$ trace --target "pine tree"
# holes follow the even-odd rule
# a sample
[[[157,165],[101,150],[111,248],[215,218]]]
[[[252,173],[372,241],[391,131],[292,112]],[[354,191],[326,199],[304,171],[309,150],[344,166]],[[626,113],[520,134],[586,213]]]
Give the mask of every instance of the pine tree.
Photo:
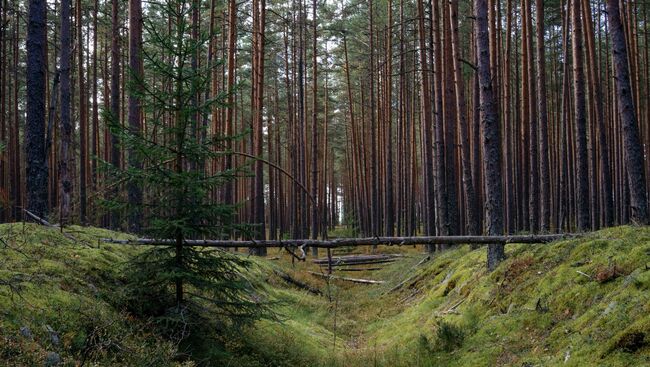
[[[203,238],[224,238],[233,233],[242,233],[246,228],[233,224],[237,206],[213,202],[210,193],[235,179],[243,171],[242,167],[208,173],[202,167],[202,163],[222,158],[227,154],[225,142],[236,137],[221,136],[214,132],[208,133],[209,124],[195,124],[194,116],[199,116],[201,121],[210,115],[213,107],[224,107],[227,95],[220,94],[199,103],[193,103],[193,97],[210,86],[213,66],[192,65],[191,59],[210,39],[205,35],[191,37],[190,15],[194,7],[184,0],[167,0],[160,3],[151,3],[148,11],[171,20],[171,33],[160,32],[154,17],[144,17],[143,47],[142,52],[145,74],[132,80],[129,93],[140,100],[150,130],[167,139],[153,139],[136,129],[121,126],[113,120],[110,131],[119,138],[122,145],[141,165],[120,169],[118,165],[110,167],[110,176],[117,182],[135,185],[142,188],[150,199],[145,204],[120,202],[119,196],[113,197],[113,205],[129,212],[146,208],[149,215],[141,230],[150,237],[169,240],[169,245],[150,249],[135,259],[130,268],[131,291],[140,312],[169,316],[178,321],[185,313],[207,308],[234,321],[255,319],[268,310],[251,296],[251,286],[240,274],[241,269],[252,264],[244,258],[218,250],[197,249],[185,245],[185,240]],[[164,62],[161,55],[165,55],[169,62]],[[171,116],[170,122],[164,116]]]

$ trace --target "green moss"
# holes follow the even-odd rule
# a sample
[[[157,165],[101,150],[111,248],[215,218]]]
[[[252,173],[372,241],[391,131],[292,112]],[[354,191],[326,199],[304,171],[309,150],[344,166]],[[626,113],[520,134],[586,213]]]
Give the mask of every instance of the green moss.
[[[265,295],[275,302],[280,322],[262,321],[237,336],[225,338],[219,345],[203,346],[208,359],[233,366],[462,366],[527,365],[608,366],[650,365],[650,228],[625,226],[598,231],[585,237],[543,245],[506,245],[507,259],[493,273],[487,273],[484,263],[485,249],[471,250],[470,246],[461,246],[436,255],[429,261],[419,264],[426,256],[419,247],[386,248],[381,251],[402,253],[406,256],[375,271],[345,274],[354,277],[385,280],[386,284],[369,286],[317,278],[306,272],[323,270],[309,261],[293,263],[286,252],[272,250],[268,259],[253,259],[256,265],[246,275],[253,281],[262,282]],[[41,364],[48,351],[58,351],[67,362],[80,361],[93,331],[135,352],[121,354],[115,349],[93,349],[92,361],[100,365],[140,365],[136,362],[159,356],[160,366],[173,364],[174,347],[155,334],[145,320],[135,320],[115,307],[111,299],[118,295],[122,281],[119,269],[140,248],[97,244],[100,237],[125,238],[120,234],[100,229],[71,227],[75,241],[61,235],[58,230],[34,225],[0,225],[0,236],[8,246],[0,245],[0,255],[5,261],[0,267],[0,280],[10,281],[15,290],[0,284],[0,359],[19,365]],[[453,325],[455,335],[462,335],[462,342],[453,343],[453,348],[438,348],[442,325]],[[278,270],[323,291],[322,297],[287,284],[273,272]],[[614,266],[622,274],[606,282],[595,281],[600,271]],[[45,326],[55,329],[61,339],[61,346],[53,346]],[[29,326],[34,339],[20,337],[20,327]]]
[[[484,264],[484,249],[472,250],[466,245],[436,255],[430,262],[414,267],[425,256],[407,247],[407,258],[391,264],[381,271],[357,274],[361,277],[388,280],[386,285],[369,287],[336,283],[338,338],[343,339],[334,353],[331,343],[325,365],[363,366],[368,365],[401,366],[480,366],[538,364],[546,365],[601,366],[643,365],[650,363],[648,342],[639,343],[639,333],[648,334],[650,263],[650,228],[624,226],[600,231],[582,238],[561,241],[544,245],[510,245],[506,247],[508,258],[494,273],[487,274]],[[323,335],[334,332],[332,304],[306,293],[305,298],[318,300],[314,304],[304,301],[291,308],[287,317],[296,321],[289,327],[305,337],[323,340]],[[434,347],[442,325],[455,325],[465,338],[452,352]],[[622,268],[624,274],[604,284],[595,280],[600,270],[613,265]],[[309,333],[312,323],[325,327],[317,333]],[[314,355],[318,355],[319,343],[306,347]],[[406,283],[396,292],[387,291],[406,279]],[[309,283],[323,286],[322,280],[306,278]],[[313,310],[314,306],[330,310],[329,315]],[[300,264],[295,273],[308,269],[308,264]]]
[[[42,365],[48,352],[58,352],[66,365],[73,365],[85,359],[100,365],[171,365],[175,351],[174,345],[151,333],[151,329],[145,321],[131,319],[128,315],[114,308],[111,301],[119,291],[120,265],[139,249],[122,246],[102,246],[98,248],[89,247],[101,237],[125,237],[116,233],[98,229],[71,227],[65,232],[73,232],[74,239],[66,238],[58,229],[29,224],[2,224],[0,228],[0,257],[5,260],[0,267],[0,360],[10,365]],[[23,333],[29,333],[32,337],[25,337]]]

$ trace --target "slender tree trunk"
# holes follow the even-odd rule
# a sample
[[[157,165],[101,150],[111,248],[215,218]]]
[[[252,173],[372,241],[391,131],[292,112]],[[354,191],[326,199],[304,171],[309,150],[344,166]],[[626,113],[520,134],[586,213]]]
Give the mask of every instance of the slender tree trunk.
[[[76,35],[77,40],[76,44],[78,57],[77,64],[77,78],[79,93],[79,124],[80,128],[79,149],[80,153],[79,172],[79,217],[82,224],[86,224],[87,214],[87,202],[88,148],[88,129],[87,106],[84,71],[84,59],[83,48],[84,50],[82,28],[83,24],[82,19],[82,9],[81,0],[76,0]]]
[[[392,132],[393,128],[392,115],[392,74],[393,70],[392,57],[393,59],[392,49],[393,45],[392,40],[393,13],[392,8],[392,0],[389,0],[387,5],[388,19],[388,24],[386,37],[387,41],[386,50],[386,71],[386,114],[387,136],[386,158],[385,197],[385,234],[388,236],[393,236],[394,232],[395,212],[395,208],[393,195],[394,191],[393,178],[393,137]]]
[[[9,91],[7,87],[7,75],[8,69],[7,46],[9,38],[7,30],[8,26],[8,0],[3,0],[0,20],[2,24],[0,36],[0,142],[7,143],[7,130],[8,124],[7,111],[8,97]],[[8,173],[9,163],[9,155],[7,151],[7,145],[0,153],[0,224],[9,221],[10,215],[10,203],[8,195],[9,191]]]
[[[8,150],[12,152],[11,165],[12,184],[11,195],[13,199],[13,219],[18,222],[23,217],[21,208],[24,204],[22,180],[21,146],[19,137],[20,133],[19,104],[19,80],[18,76],[19,54],[19,13],[15,12],[13,44],[13,122],[9,132],[11,143]],[[27,82],[27,119],[25,131],[25,144],[27,152],[26,157],[36,156],[39,160],[41,152],[36,149],[41,145],[34,145],[32,140],[39,140],[42,129],[38,130],[33,126],[38,118],[35,113],[43,113],[35,106],[39,100],[37,96],[40,84],[35,82],[33,75]],[[43,167],[36,166],[34,162],[29,160],[27,176],[36,176],[27,179],[27,195],[29,200],[31,190],[30,185],[35,182],[42,184],[47,183],[47,176],[43,177],[43,170],[47,175],[47,166]],[[47,187],[44,193],[38,192],[35,200],[42,200],[38,207],[47,208]],[[35,60],[30,60],[30,54],[36,56],[36,51],[28,52],[28,69],[41,61]],[[33,168],[34,174],[30,171],[30,164],[34,164]],[[28,46],[30,35],[31,29],[28,29]],[[39,39],[39,47],[44,43]],[[40,92],[44,93],[44,86]],[[45,194],[44,198],[39,195]]]
[[[112,122],[116,125],[120,124],[120,60],[121,58],[119,40],[120,42],[119,5],[119,0],[112,0],[112,22],[111,61],[111,87],[110,110]],[[121,156],[119,146],[119,139],[117,134],[111,134],[111,163],[116,169],[120,169],[121,161]],[[120,227],[120,216],[118,210],[112,210],[110,218],[110,224],[111,228],[116,229]],[[118,192],[117,188],[114,188],[112,198],[117,199]]]
[[[557,188],[558,193],[557,220],[557,224],[558,232],[568,227],[569,215],[570,217],[568,198],[568,137],[570,129],[570,72],[568,58],[569,60],[569,32],[570,6],[567,1],[563,1],[564,5],[561,8],[564,13],[563,19],[562,36],[562,53],[564,60],[562,74],[562,86],[560,118],[559,131],[560,129],[560,141],[556,142],[561,145],[559,158],[560,162],[560,170]]]
[[[547,103],[546,80],[546,58],[544,40],[544,4],[543,0],[536,0],[537,48],[537,95],[539,123],[539,148],[540,208],[540,230],[547,233],[550,229],[550,215],[551,211],[550,186],[549,156],[548,135],[548,120]]]
[[[589,175],[588,164],[586,128],[584,80],[582,46],[582,31],[580,15],[580,0],[574,0],[572,6],[573,34],[573,69],[575,116],[576,154],[576,175],[577,225],[578,229],[582,231],[587,230],[590,226],[589,201],[589,188],[588,181]]]
[[[227,87],[226,91],[228,92],[227,101],[226,113],[225,136],[228,138],[233,135],[233,119],[235,114],[234,103],[234,90],[233,90],[235,79],[235,60],[237,33],[237,4],[236,0],[228,0],[228,32],[227,81]],[[225,184],[224,199],[225,204],[229,205],[233,203],[233,192],[234,182],[229,182]],[[225,158],[225,169],[228,170],[232,169],[233,163],[233,157],[229,153]],[[232,143],[230,139],[226,139],[226,150],[232,150]]]
[[[373,1],[369,0],[369,35],[370,69],[369,73],[370,91],[370,125],[371,153],[370,162],[371,190],[371,201],[370,205],[371,211],[372,235],[378,235],[380,226],[378,186],[377,149],[377,126],[375,106],[375,85],[374,72],[375,68],[374,63],[374,10]]]
[[[427,88],[431,87],[426,101],[433,99],[435,106],[433,110],[429,106],[429,113],[423,112],[427,115],[434,114],[435,124],[433,131],[433,156],[431,156],[431,146],[425,142],[431,134],[431,128],[426,129],[428,136],[424,136],[422,143],[426,148],[425,155],[429,155],[429,166],[433,167],[432,180],[428,181],[430,186],[433,181],[433,187],[427,187],[430,197],[429,208],[433,208],[428,215],[432,217],[430,220],[435,223],[435,230],[431,227],[430,235],[436,234],[442,236],[451,234],[449,219],[449,204],[447,188],[445,179],[447,172],[445,141],[443,106],[443,91],[442,86],[444,78],[442,56],[444,51],[442,46],[440,25],[438,20],[440,16],[438,6],[432,6],[433,15],[430,38],[432,53],[436,55],[435,60],[430,63],[433,68],[433,80],[431,84],[427,83]],[[429,69],[425,67],[426,73],[430,73]],[[423,40],[420,47],[425,47]],[[433,92],[433,98],[430,97]]]
[[[318,189],[318,83],[317,42],[318,38],[317,33],[317,0],[313,0],[312,5],[312,78],[312,132],[311,171],[311,186],[312,198],[317,201],[311,203],[311,238],[316,239],[319,233],[319,226]],[[312,247],[312,256],[318,257],[318,247]]]
[[[128,99],[128,121],[130,134],[135,136],[142,134],[140,101],[138,95],[139,85],[143,76],[141,52],[142,34],[142,9],[141,0],[129,0],[129,70],[131,81],[131,88]],[[142,206],[143,195],[142,190],[138,184],[134,182],[130,182],[127,189],[129,202],[134,207],[129,214],[129,231],[135,233],[140,232],[142,224],[142,214],[139,208]],[[130,148],[129,155],[129,165],[136,169],[141,169],[142,165],[134,150]]]
[[[439,176],[439,171],[434,177],[433,170],[433,159],[432,155],[433,149],[431,141],[432,131],[432,116],[430,87],[429,76],[430,72],[428,64],[426,48],[426,38],[424,24],[424,6],[422,0],[418,0],[417,4],[418,14],[418,22],[420,69],[420,79],[421,117],[423,133],[422,134],[424,180],[425,186],[424,209],[425,235],[433,235],[435,232],[435,215],[436,207],[434,187],[434,180],[436,180],[435,187],[439,189],[444,186],[443,176]],[[442,215],[439,208],[446,208],[446,199],[443,201],[438,201],[438,218]],[[427,246],[428,251],[431,252],[435,250],[435,246]],[[437,234],[445,235],[444,230]],[[442,228],[446,229],[447,227],[443,225]],[[439,151],[438,146],[435,151]],[[441,157],[437,156],[436,160]]]
[[[97,168],[97,160],[100,156],[99,135],[99,115],[98,92],[98,62],[97,58],[98,50],[98,39],[99,35],[98,26],[98,22],[99,0],[95,0],[93,11],[93,45],[92,66],[93,70],[92,97],[93,112],[92,119],[93,130],[92,145],[92,153],[93,157],[92,162],[92,187],[96,192],[99,179],[99,172]]]
[[[71,170],[70,164],[71,158],[72,129],[71,112],[71,52],[72,48],[71,33],[71,0],[61,0],[61,44],[60,64],[61,76],[61,111],[60,126],[61,140],[58,166],[59,172],[60,216],[61,225],[64,225],[68,223],[70,216],[70,210],[72,189]]]
[[[253,20],[256,24],[254,28],[255,35],[254,50],[253,56],[254,60],[253,72],[255,73],[254,84],[254,107],[253,119],[254,117],[253,142],[254,154],[258,157],[262,157],[263,149],[263,106],[264,84],[264,59],[266,0],[253,0],[254,13]],[[253,204],[254,222],[258,227],[256,230],[256,239],[264,239],[266,236],[264,209],[264,195],[263,168],[261,160],[254,163],[255,176],[254,179],[254,191]],[[255,255],[266,256],[266,249],[259,248],[254,251]]]
[[[469,144],[470,138],[468,131],[464,90],[462,71],[460,63],[460,45],[458,27],[458,0],[452,0],[449,6],[449,18],[451,25],[451,38],[452,48],[455,86],[456,108],[456,117],[458,125],[460,129],[460,139],[462,162],[462,179],[466,205],[466,217],[467,223],[466,228],[468,234],[480,234],[479,215],[478,202],[475,194],[472,177],[471,157]]]
[[[462,220],[459,215],[460,209],[457,194],[458,190],[457,169],[457,148],[456,107],[454,89],[454,71],[452,57],[451,33],[450,24],[448,19],[449,13],[447,10],[447,1],[443,1],[444,7],[438,1],[434,1],[433,8],[434,21],[436,25],[441,31],[441,47],[442,54],[438,51],[435,57],[443,60],[441,69],[437,71],[440,77],[440,82],[443,86],[443,92],[435,97],[442,100],[442,113],[445,136],[444,140],[445,158],[446,162],[445,167],[445,176],[446,194],[448,203],[447,207],[448,213],[447,223],[449,227],[449,233],[455,235],[460,234],[460,225]],[[438,245],[439,250],[446,249],[447,245]]]

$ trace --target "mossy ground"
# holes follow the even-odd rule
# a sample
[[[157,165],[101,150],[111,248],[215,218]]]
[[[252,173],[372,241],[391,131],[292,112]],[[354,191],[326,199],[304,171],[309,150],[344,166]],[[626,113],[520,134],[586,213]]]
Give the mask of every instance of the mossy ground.
[[[346,273],[340,275],[387,281],[382,285],[360,285],[334,280],[328,282],[305,272],[322,270],[308,261],[292,263],[290,255],[273,249],[267,259],[253,259],[257,266],[246,276],[263,285],[270,299],[278,302],[276,308],[281,321],[263,321],[215,344],[205,365],[254,366],[527,366],[650,366],[650,228],[616,227],[575,239],[544,245],[507,245],[508,259],[493,273],[485,271],[485,250],[461,246],[434,256],[431,260],[416,266],[426,255],[418,248],[379,248],[381,252],[401,252],[405,256],[377,271]],[[123,285],[121,265],[141,249],[129,246],[98,245],[98,238],[124,236],[100,229],[73,227],[65,229],[74,235],[76,242],[61,235],[58,230],[30,224],[0,225],[0,365],[42,365],[49,351],[59,352],[66,365],[85,364],[138,366],[143,365],[172,365],[177,347],[156,334],[151,325],[120,310],[111,300]],[[292,287],[273,273],[278,270],[322,290],[323,297]],[[19,328],[28,327],[34,336],[25,338]],[[58,334],[60,342],[54,344],[48,326]],[[407,279],[401,288],[389,291]]]

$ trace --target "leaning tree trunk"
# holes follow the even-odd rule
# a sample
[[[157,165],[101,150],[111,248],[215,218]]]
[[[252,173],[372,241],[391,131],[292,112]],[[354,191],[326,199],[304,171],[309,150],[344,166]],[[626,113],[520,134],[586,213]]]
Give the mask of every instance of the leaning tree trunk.
[[[503,235],[503,207],[501,174],[501,154],[499,120],[496,103],[493,95],[490,62],[489,36],[487,16],[487,0],[476,0],[475,4],[476,18],[475,23],[477,39],[479,85],[480,89],[480,101],[483,159],[483,166],[485,174],[486,196],[485,204],[487,235]],[[489,270],[494,270],[499,263],[505,258],[504,245],[500,244],[488,244],[487,266]]]
[[[607,0],[608,17],[612,42],[618,109],[623,130],[625,158],[630,193],[631,221],[638,224],[644,224],[648,223],[647,195],[645,182],[643,145],[641,145],[633,100],[628,63],[628,58],[624,31],[620,16],[618,0]]]

